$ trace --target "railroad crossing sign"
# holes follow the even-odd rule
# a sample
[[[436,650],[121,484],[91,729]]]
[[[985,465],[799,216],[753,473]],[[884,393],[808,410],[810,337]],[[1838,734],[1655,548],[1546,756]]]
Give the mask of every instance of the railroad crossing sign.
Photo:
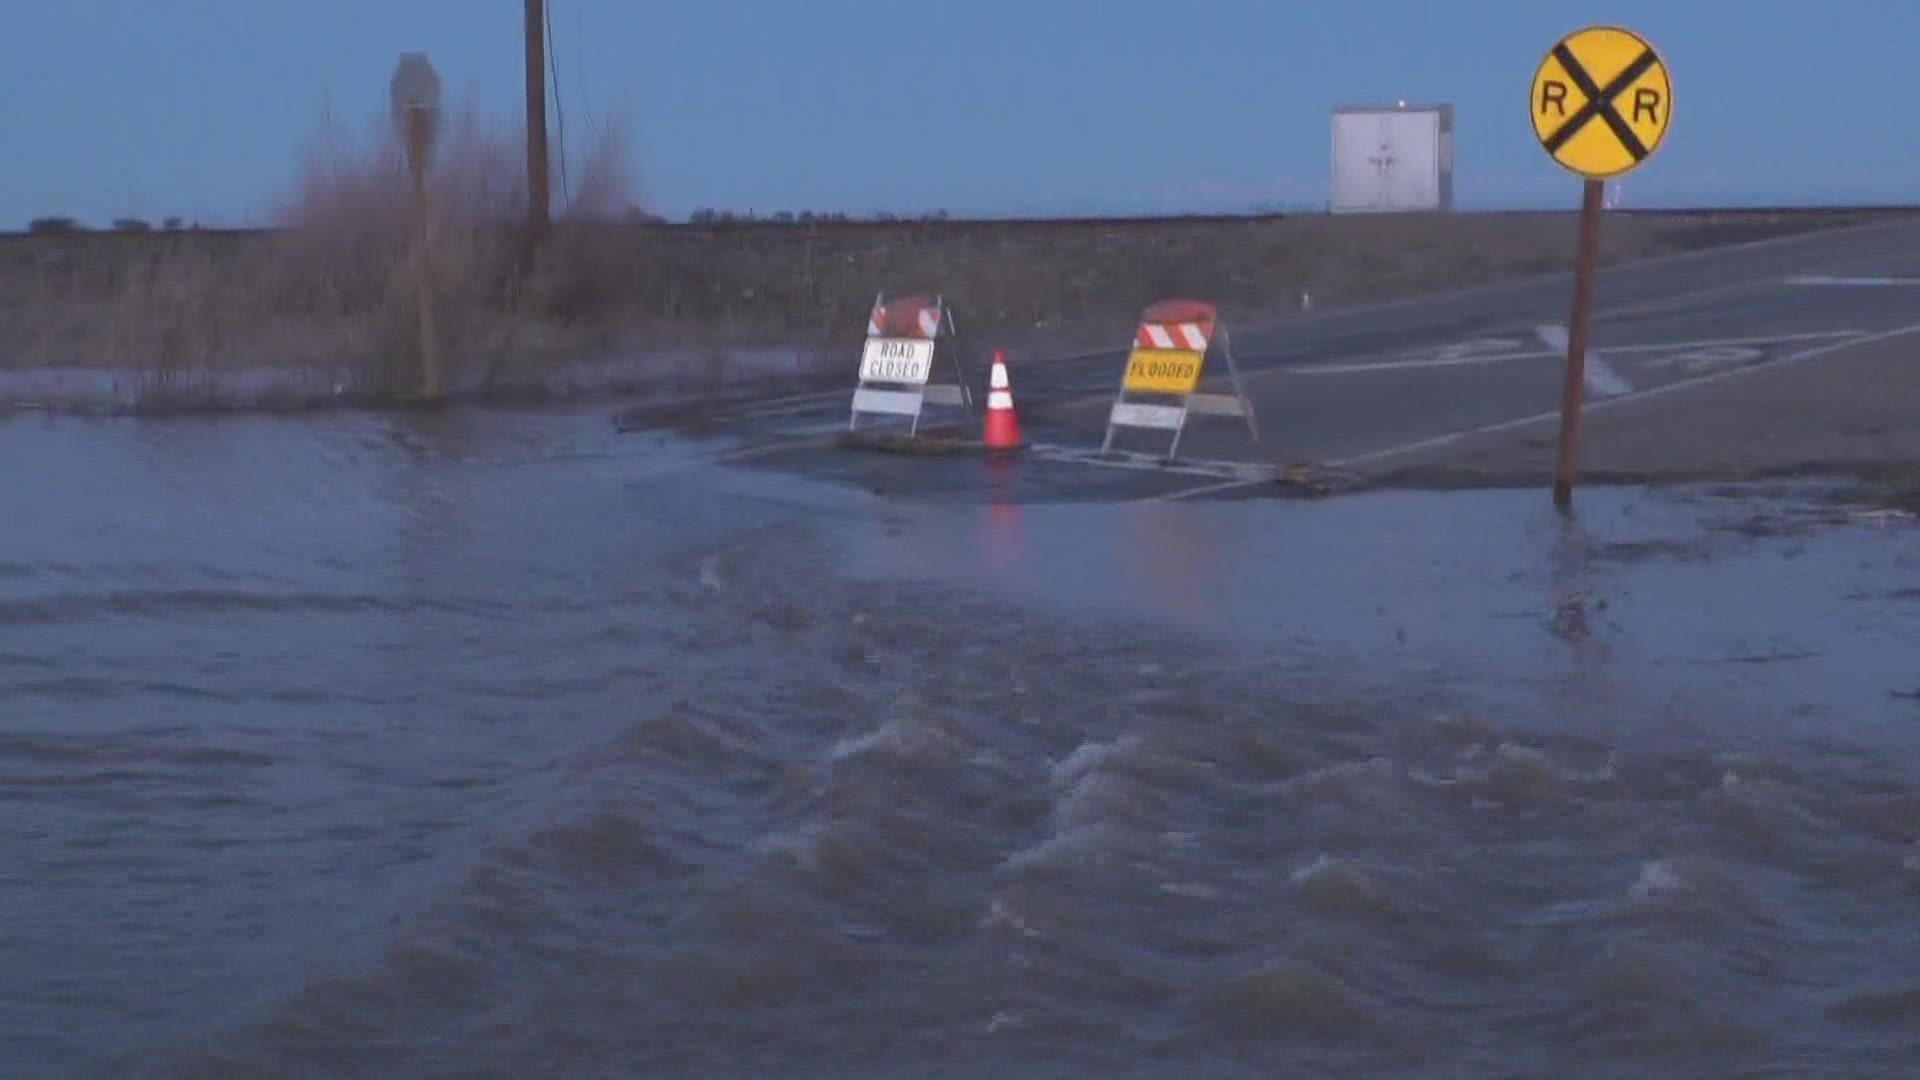
[[[1574,268],[1574,295],[1566,342],[1567,364],[1563,390],[1553,492],[1555,505],[1564,512],[1570,507],[1584,391],[1593,288],[1606,181],[1636,169],[1660,146],[1671,124],[1672,90],[1668,68],[1650,44],[1634,32],[1614,26],[1594,26],[1568,34],[1555,44],[1536,70],[1528,104],[1533,128],[1543,148],[1561,166],[1585,179]]]
[[[1559,165],[1590,180],[1605,180],[1634,170],[1658,148],[1670,127],[1673,93],[1667,66],[1650,44],[1628,29],[1598,25],[1577,31],[1556,42],[1535,73],[1529,102],[1533,128],[1542,146]]]

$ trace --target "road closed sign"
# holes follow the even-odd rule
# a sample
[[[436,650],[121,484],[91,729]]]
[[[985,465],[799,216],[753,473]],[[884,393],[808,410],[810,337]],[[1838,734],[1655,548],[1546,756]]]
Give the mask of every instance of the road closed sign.
[[[919,386],[927,383],[931,374],[935,342],[931,340],[907,338],[871,337],[866,340],[858,376],[862,382],[905,384]]]
[[[1200,380],[1203,364],[1203,354],[1196,350],[1136,349],[1130,355],[1123,385],[1128,392],[1186,395],[1193,393]]]

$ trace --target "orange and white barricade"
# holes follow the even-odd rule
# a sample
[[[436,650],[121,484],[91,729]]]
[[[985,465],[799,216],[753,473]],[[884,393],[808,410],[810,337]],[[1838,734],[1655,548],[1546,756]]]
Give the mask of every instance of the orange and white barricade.
[[[958,407],[971,414],[972,398],[964,379],[956,350],[950,345],[946,352],[953,357],[953,383],[932,383],[936,354],[943,335],[951,343],[955,332],[952,313],[940,297],[910,296],[889,301],[877,295],[870,318],[851,406],[849,430],[855,430],[862,414],[910,417],[910,431],[916,434],[923,410],[929,404]]]
[[[1138,428],[1172,432],[1167,458],[1175,459],[1182,433],[1191,415],[1243,417],[1254,442],[1260,441],[1252,404],[1246,395],[1232,356],[1230,334],[1211,303],[1174,299],[1152,305],[1143,314],[1109,418],[1101,453],[1110,452],[1118,428]],[[1205,394],[1197,392],[1210,350],[1223,356],[1232,389],[1231,394]]]

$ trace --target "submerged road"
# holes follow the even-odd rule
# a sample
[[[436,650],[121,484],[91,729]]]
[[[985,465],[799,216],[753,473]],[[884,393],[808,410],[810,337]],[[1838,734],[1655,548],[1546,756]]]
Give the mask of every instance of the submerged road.
[[[1539,430],[1550,438],[1557,417],[1571,286],[1568,273],[1426,297],[1306,315],[1263,326],[1231,326],[1233,350],[1262,432],[1257,444],[1239,421],[1205,416],[1189,422],[1177,465],[1163,467],[1164,434],[1140,431],[1122,433],[1117,459],[1098,456],[1106,415],[1125,356],[1124,350],[1041,362],[1011,357],[1015,396],[1044,491],[1072,490],[1093,497],[1172,497],[1228,491],[1265,483],[1286,466],[1315,465],[1372,476],[1441,459],[1474,433]],[[1662,257],[1605,269],[1599,274],[1587,390],[1588,410],[1620,410],[1690,387],[1710,407],[1716,386],[1771,366],[1812,361],[1920,332],[1920,225],[1885,222]],[[871,479],[875,488],[942,489],[947,475],[975,477],[978,466],[938,466],[914,458],[910,482],[897,460],[847,462],[819,453],[846,424],[848,389],[749,403],[714,418],[740,442],[742,454],[773,464]],[[1216,348],[1204,388],[1223,392],[1229,385]],[[1057,469],[1124,473],[1055,482]]]

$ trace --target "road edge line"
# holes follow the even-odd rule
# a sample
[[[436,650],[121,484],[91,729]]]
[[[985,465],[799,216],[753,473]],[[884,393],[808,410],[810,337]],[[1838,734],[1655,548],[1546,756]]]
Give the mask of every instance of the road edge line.
[[[1920,322],[1885,331],[1828,342],[1762,362],[1706,374],[1591,403],[1584,408],[1583,414],[1601,412],[1619,406],[1744,377],[1764,371],[1781,369],[1855,347],[1869,345],[1920,333]],[[1559,410],[1555,409],[1489,425],[1452,432],[1405,444],[1380,449],[1327,462],[1327,467],[1348,468],[1447,445],[1483,435],[1502,434],[1537,424],[1559,420]]]

